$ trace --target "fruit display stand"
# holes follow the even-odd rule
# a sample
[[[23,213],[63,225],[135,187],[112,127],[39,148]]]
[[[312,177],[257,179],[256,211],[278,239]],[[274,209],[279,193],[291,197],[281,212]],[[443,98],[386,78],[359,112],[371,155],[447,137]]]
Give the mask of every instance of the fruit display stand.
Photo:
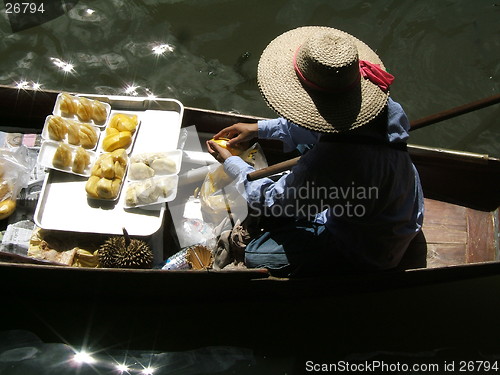
[[[41,194],[35,211],[34,220],[37,225],[44,229],[87,233],[110,234],[122,234],[122,228],[126,228],[129,234],[133,236],[149,236],[159,231],[162,227],[165,210],[165,203],[146,208],[125,208],[124,202],[125,196],[123,190],[116,200],[108,201],[88,198],[85,189],[87,178],[54,170],[50,170],[45,179]],[[136,114],[140,121],[140,126],[135,137],[134,143],[129,155],[146,152],[165,152],[175,150],[177,146],[184,108],[179,101],[172,99],[156,99],[133,97],[82,95],[86,97],[108,103],[111,107],[111,114],[123,112]]]

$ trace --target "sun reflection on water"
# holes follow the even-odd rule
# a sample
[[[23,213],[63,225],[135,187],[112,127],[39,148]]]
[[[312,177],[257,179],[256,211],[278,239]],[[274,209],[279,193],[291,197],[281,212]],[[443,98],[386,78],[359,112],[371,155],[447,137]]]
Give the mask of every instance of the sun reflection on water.
[[[19,90],[32,90],[37,91],[42,89],[42,84],[38,82],[24,80],[23,78],[19,81],[14,82],[13,86]]]
[[[70,62],[66,62],[58,58],[52,57],[48,58],[51,60],[53,64],[66,74],[69,73],[74,73],[75,71],[75,65]]]
[[[151,47],[153,54],[157,56],[163,56],[164,54],[173,52],[175,48],[171,45],[167,43],[168,44],[156,44]]]
[[[84,351],[76,352],[73,358],[73,361],[78,364],[91,364],[96,363],[96,360],[88,353]]]

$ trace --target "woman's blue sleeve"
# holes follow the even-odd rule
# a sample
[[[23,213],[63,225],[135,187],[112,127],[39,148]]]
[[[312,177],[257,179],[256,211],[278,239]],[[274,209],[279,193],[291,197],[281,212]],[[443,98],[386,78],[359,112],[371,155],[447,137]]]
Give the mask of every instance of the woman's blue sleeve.
[[[258,137],[261,139],[272,139],[281,140],[284,144],[284,152],[291,152],[300,144],[316,144],[321,134],[299,126],[283,118],[276,118],[278,119],[266,120],[262,120],[258,121]]]

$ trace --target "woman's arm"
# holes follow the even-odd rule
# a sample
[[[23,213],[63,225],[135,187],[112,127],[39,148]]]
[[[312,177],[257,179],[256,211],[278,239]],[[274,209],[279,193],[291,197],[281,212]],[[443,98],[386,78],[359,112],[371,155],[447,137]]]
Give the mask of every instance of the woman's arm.
[[[252,139],[256,137],[263,139],[272,139],[281,140],[284,144],[284,151],[289,152],[293,150],[300,144],[314,144],[318,142],[320,134],[298,126],[290,122],[283,118],[268,120],[261,120],[256,123],[237,123],[223,129],[213,136],[215,139],[224,138],[229,138],[228,146],[233,147],[238,144]]]

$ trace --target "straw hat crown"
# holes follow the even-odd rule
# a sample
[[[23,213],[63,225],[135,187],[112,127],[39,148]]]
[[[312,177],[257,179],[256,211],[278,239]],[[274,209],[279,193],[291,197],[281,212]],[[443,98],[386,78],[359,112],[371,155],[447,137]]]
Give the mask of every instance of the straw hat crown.
[[[333,35],[327,32],[323,32],[316,35],[307,40],[305,44],[298,49],[296,57],[296,66],[307,80],[315,85],[320,89],[322,88],[326,91],[337,92],[347,88],[360,79],[358,54],[355,44],[349,39],[340,35]]]

